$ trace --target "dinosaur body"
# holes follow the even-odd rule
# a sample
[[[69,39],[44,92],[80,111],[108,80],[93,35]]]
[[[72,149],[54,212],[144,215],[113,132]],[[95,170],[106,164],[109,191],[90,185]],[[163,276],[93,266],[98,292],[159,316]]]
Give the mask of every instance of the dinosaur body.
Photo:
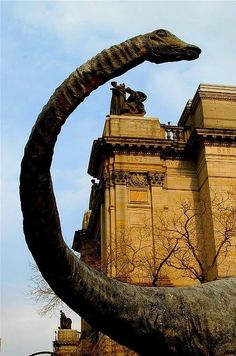
[[[197,58],[200,52],[199,48],[186,44],[165,30],[160,30],[144,35],[140,35],[102,52],[77,69],[59,86],[43,109],[37,120],[25,149],[22,165],[20,190],[22,209],[24,220],[24,232],[28,246],[43,276],[57,295],[72,309],[101,331],[120,343],[129,347],[143,355],[167,354],[192,355],[222,355],[233,350],[234,323],[233,314],[235,306],[235,279],[222,281],[194,288],[181,289],[153,288],[142,288],[118,282],[98,273],[82,263],[72,252],[63,240],[50,173],[50,168],[55,142],[63,124],[72,111],[94,90],[100,85],[132,68],[146,60],[157,63],[179,60],[191,60]],[[226,321],[224,306],[226,304],[229,309],[228,316],[230,322]]]

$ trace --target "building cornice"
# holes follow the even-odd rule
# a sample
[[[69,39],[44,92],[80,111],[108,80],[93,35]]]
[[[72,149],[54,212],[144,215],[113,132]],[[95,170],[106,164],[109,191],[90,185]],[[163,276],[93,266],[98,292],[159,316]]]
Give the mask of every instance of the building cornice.
[[[100,179],[101,177],[98,172],[98,168],[101,164],[104,159],[115,154],[120,154],[153,155],[158,155],[165,159],[169,158],[176,159],[181,159],[185,148],[185,142],[183,141],[163,139],[143,139],[120,137],[104,137],[98,139],[94,141],[90,158],[88,169],[88,173],[92,176]]]
[[[195,109],[198,103],[201,98],[205,99],[214,100],[231,100],[235,101],[236,99],[236,87],[234,86],[213,85],[209,84],[200,84],[192,100],[191,106],[191,110]]]
[[[198,104],[201,99],[215,100],[230,101],[236,101],[236,87],[234,86],[219,85],[213,84],[200,84],[192,100],[188,100],[188,101],[179,120],[178,125],[179,126],[184,126],[185,123],[188,116],[192,114],[195,110]]]
[[[90,158],[88,173],[94,177],[101,179],[102,177],[102,173],[99,169],[106,158],[113,156],[116,154],[135,155],[157,155],[164,159],[180,160],[185,159],[192,155],[191,149],[199,141],[206,143],[204,144],[234,146],[236,139],[236,130],[231,129],[203,128],[197,128],[191,131],[189,130],[190,137],[186,141],[170,139],[140,139],[120,137],[106,137],[100,138],[94,141]]]
[[[236,130],[224,129],[213,129],[197,128],[192,131],[187,143],[186,144],[186,152],[189,152],[189,155],[194,155],[196,156],[199,149],[202,145],[228,147],[236,147]]]
[[[81,252],[81,250],[83,243],[88,237],[89,236],[88,231],[87,229],[82,229],[75,231],[72,247],[73,250],[79,252]]]

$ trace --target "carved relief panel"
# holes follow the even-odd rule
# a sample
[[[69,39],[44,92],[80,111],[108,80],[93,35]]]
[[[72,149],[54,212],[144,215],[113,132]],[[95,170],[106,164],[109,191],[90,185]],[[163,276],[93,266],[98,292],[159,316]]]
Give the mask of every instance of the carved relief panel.
[[[140,187],[147,186],[148,184],[148,178],[146,173],[130,173],[128,174],[127,185],[132,186]]]
[[[128,186],[133,187],[146,187],[154,185],[157,186],[163,186],[164,176],[165,178],[165,173],[163,172],[138,172],[118,171],[113,171],[112,176],[112,183],[116,185],[116,184],[120,185],[119,184]]]
[[[163,184],[165,175],[163,172],[149,172],[148,175],[148,177],[150,185],[159,186],[161,186],[162,188]]]

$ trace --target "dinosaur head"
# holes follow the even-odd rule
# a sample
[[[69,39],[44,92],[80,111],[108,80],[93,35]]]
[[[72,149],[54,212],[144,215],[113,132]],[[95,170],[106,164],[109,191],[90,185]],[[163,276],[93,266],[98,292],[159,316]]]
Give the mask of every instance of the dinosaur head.
[[[147,60],[151,62],[157,63],[178,61],[183,60],[194,60],[198,58],[202,50],[196,46],[187,43],[181,40],[177,37],[168,31],[163,29],[158,30],[154,31],[145,35],[146,39],[147,51]]]

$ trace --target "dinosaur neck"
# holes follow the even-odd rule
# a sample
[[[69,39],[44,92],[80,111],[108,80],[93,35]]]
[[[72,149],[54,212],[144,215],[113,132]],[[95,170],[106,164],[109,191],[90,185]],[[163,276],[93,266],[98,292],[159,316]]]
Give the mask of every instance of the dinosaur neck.
[[[123,73],[145,60],[144,36],[138,36],[119,45],[103,51],[95,57],[74,71],[56,90],[40,114],[32,131],[24,152],[20,181],[20,191],[26,241],[43,276],[59,297],[73,309],[90,321],[89,310],[93,310],[93,317],[96,321],[96,308],[98,301],[102,304],[102,295],[99,289],[94,290],[98,276],[94,276],[94,272],[87,269],[72,253],[63,240],[57,208],[50,173],[50,168],[54,147],[62,126],[69,115],[92,91],[110,79]],[[107,279],[101,281],[104,289],[109,290],[108,295],[112,295],[111,285]],[[84,297],[93,294],[95,298]],[[91,280],[90,284],[86,285],[87,279]],[[100,309],[100,319],[102,313]]]
[[[52,246],[52,254],[58,244],[60,248],[65,245],[61,234],[60,223],[56,206],[50,174],[50,167],[53,155],[54,147],[62,126],[70,114],[89,94],[99,86],[116,76],[126,72],[126,71],[144,61],[146,55],[145,36],[140,35],[102,52],[74,71],[56,90],[40,114],[32,131],[25,149],[22,165],[20,190],[26,240],[34,256],[39,255],[39,262],[41,265],[41,256],[38,252],[42,253],[46,246]]]
[[[143,314],[141,306],[146,300],[145,294],[141,296],[139,290],[134,287],[114,281],[92,270],[79,261],[67,246],[63,239],[60,224],[50,173],[50,169],[54,147],[62,126],[69,115],[91,92],[104,83],[143,62],[147,56],[144,36],[137,36],[119,45],[103,51],[72,73],[56,90],[40,114],[32,131],[24,152],[20,181],[21,202],[24,221],[24,230],[26,241],[43,276],[57,295],[68,305],[86,320],[121,343],[126,344],[128,340],[134,340],[132,346],[135,350],[138,344],[141,351],[143,341],[149,343],[146,324],[146,318]],[[159,343],[162,343],[160,335]]]
[[[55,92],[40,114],[33,129],[26,147],[22,163],[20,182],[20,191],[26,241],[44,277],[58,296],[75,311],[100,330],[121,343],[130,347],[144,355],[153,355],[153,348],[157,347],[160,354],[201,355],[208,354],[207,347],[207,340],[201,340],[201,331],[198,336],[197,330],[207,330],[208,340],[218,340],[218,334],[215,335],[215,323],[210,324],[207,316],[207,312],[213,320],[218,321],[218,312],[223,311],[225,315],[220,317],[221,323],[225,322],[221,329],[225,331],[220,337],[220,343],[227,346],[224,350],[229,350],[227,343],[235,329],[233,323],[235,292],[235,281],[227,282],[219,282],[223,287],[215,290],[213,285],[208,287],[204,286],[191,292],[174,289],[170,292],[166,289],[140,288],[115,281],[93,270],[81,263],[63,241],[58,213],[54,196],[50,172],[50,167],[53,155],[54,146],[62,125],[71,112],[96,88],[114,77],[122,74],[147,59],[147,53],[144,36],[138,36],[102,52],[72,73]],[[228,304],[225,311],[226,302],[223,297],[217,299],[215,294],[220,293],[225,297],[227,291]],[[204,309],[198,307],[202,303]],[[221,352],[212,354],[225,354]]]
[[[113,46],[108,49],[104,50],[100,53],[75,70],[56,90],[49,101],[47,105],[43,108],[42,112],[39,116],[39,120],[43,120],[44,116],[48,121],[48,114],[53,115],[57,119],[59,119],[61,126],[74,109],[93,91],[106,82],[113,78],[122,74],[141,63],[147,58],[147,48],[145,42],[145,36],[140,35],[130,39],[118,45]],[[50,122],[50,124],[55,126],[56,122]]]

